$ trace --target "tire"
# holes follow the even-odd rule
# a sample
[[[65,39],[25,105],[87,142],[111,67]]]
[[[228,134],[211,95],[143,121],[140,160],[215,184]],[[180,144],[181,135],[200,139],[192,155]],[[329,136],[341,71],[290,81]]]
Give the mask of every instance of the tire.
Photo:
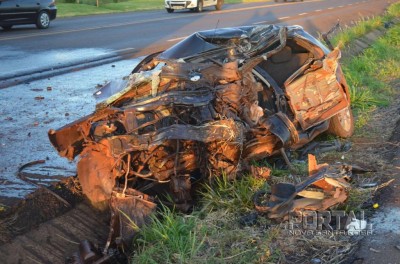
[[[38,15],[36,24],[37,28],[41,29],[45,29],[49,27],[50,23],[50,19],[49,14],[45,11],[41,11]]]
[[[12,25],[8,25],[6,26],[1,26],[4,31],[7,31],[11,29],[12,27]]]
[[[216,11],[217,10],[221,10],[222,9],[223,1],[224,0],[217,0],[217,4],[215,6]]]
[[[330,119],[329,127],[327,132],[336,136],[343,138],[348,138],[352,136],[354,132],[354,119],[352,111],[350,107],[350,106],[348,107],[337,114]]]
[[[166,8],[166,11],[169,13],[173,13],[174,11],[174,9],[168,8]]]
[[[198,4],[198,6],[196,8],[196,12],[202,12],[203,10],[203,1],[199,1]]]

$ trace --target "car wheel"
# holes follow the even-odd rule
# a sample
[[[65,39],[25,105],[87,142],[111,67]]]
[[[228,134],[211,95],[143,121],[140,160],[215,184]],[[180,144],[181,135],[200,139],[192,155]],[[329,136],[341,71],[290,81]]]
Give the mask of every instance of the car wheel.
[[[36,24],[37,28],[41,29],[45,29],[49,27],[50,23],[50,18],[47,12],[45,11],[41,11],[38,16]]]
[[[174,9],[168,8],[166,8],[166,11],[169,13],[173,13],[174,11]]]
[[[351,106],[349,106],[331,118],[329,124],[328,133],[344,138],[347,138],[353,135],[354,129],[354,119],[352,111],[350,107]]]
[[[222,9],[223,1],[224,0],[217,0],[217,3],[215,7],[216,10],[221,10]]]
[[[203,10],[203,1],[199,1],[198,4],[197,9],[196,7],[196,12],[202,12]]]
[[[8,25],[6,26],[1,26],[4,31],[7,31],[11,29],[12,27],[12,25]]]

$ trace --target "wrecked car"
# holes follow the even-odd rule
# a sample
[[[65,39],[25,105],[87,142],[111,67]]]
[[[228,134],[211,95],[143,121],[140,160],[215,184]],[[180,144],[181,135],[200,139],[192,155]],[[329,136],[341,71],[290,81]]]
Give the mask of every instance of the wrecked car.
[[[60,155],[72,160],[79,156],[77,167],[78,176],[84,193],[94,203],[108,201],[112,197],[131,192],[143,200],[142,192],[152,195],[157,194],[160,185],[169,190],[177,207],[187,210],[192,204],[191,185],[201,178],[215,177],[224,173],[232,179],[240,172],[249,170],[251,161],[277,155],[285,155],[285,150],[296,149],[311,141],[318,135],[326,131],[343,138],[351,136],[354,129],[349,89],[339,64],[340,50],[336,48],[331,50],[298,26],[259,25],[209,30],[195,33],[165,51],[149,55],[140,62],[126,79],[110,83],[95,93],[98,102],[94,113],[56,130],[49,130],[49,139]],[[145,208],[154,208],[152,203]]]

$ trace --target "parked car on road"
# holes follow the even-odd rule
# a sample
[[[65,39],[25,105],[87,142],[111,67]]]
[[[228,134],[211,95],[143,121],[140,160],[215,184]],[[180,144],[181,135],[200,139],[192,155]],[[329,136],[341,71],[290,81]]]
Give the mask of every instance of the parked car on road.
[[[0,0],[0,26],[5,30],[9,30],[15,25],[36,24],[37,28],[42,29],[48,28],[50,24],[50,21],[56,18],[57,9],[54,0]]]
[[[222,0],[192,0],[188,1],[176,0],[165,0],[165,7],[168,13],[172,13],[175,10],[190,9],[191,11],[202,12],[204,7],[207,7],[214,6],[216,10],[220,10],[222,7],[224,1]]]

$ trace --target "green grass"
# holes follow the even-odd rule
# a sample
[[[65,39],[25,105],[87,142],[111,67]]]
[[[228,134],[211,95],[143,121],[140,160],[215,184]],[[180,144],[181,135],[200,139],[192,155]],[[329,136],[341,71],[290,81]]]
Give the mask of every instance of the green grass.
[[[130,12],[134,11],[155,10],[159,10],[164,9],[164,0],[129,0],[125,1],[117,0],[99,0],[100,2],[99,7],[96,7],[96,0],[80,0],[79,4],[76,3],[76,1],[68,0],[57,1],[58,14],[56,15],[59,17],[66,17],[87,15],[102,14],[111,13]],[[266,2],[269,0],[225,0],[225,4],[243,3],[254,2]]]
[[[276,238],[279,233],[279,229],[273,228],[266,230],[267,218],[260,218],[258,225],[254,228],[254,232],[249,232],[249,229],[241,227],[238,223],[237,218],[234,214],[222,210],[218,210],[204,214],[196,211],[190,215],[184,215],[174,212],[164,206],[162,210],[158,216],[153,216],[151,224],[145,227],[140,231],[140,235],[134,242],[135,253],[132,258],[131,263],[242,263],[254,263],[254,261],[262,259],[274,262],[280,257],[279,251],[272,252],[269,248],[269,244]]]
[[[332,39],[332,44],[335,46],[343,47],[347,45],[351,42],[360,37],[375,29],[382,27],[386,22],[391,21],[395,18],[400,18],[400,3],[395,3],[390,6],[387,11],[385,15],[368,19],[363,18],[354,25],[350,27],[347,27]]]
[[[254,209],[252,200],[252,196],[256,190],[258,190],[265,184],[265,180],[247,175],[241,178],[242,179],[229,180],[227,176],[223,175],[222,177],[216,177],[212,184],[205,184],[203,191],[200,192],[203,202],[203,210],[205,211],[222,210],[228,213],[236,212],[239,213],[243,213],[248,212]]]
[[[400,77],[400,28],[398,25],[388,30],[387,35],[379,39],[369,48],[365,50],[362,55],[351,59],[345,60],[343,64],[343,70],[350,88],[352,104],[352,106],[361,118],[359,119],[360,123],[356,123],[357,127],[362,127],[368,120],[368,113],[377,107],[384,106],[389,104],[394,93],[394,91],[390,83]]]
[[[158,215],[153,215],[151,224],[143,228],[140,233],[140,237],[134,241],[136,252],[131,263],[188,263],[197,253],[202,245],[202,242],[199,238],[196,229],[196,216],[178,214],[163,206],[162,212]]]

